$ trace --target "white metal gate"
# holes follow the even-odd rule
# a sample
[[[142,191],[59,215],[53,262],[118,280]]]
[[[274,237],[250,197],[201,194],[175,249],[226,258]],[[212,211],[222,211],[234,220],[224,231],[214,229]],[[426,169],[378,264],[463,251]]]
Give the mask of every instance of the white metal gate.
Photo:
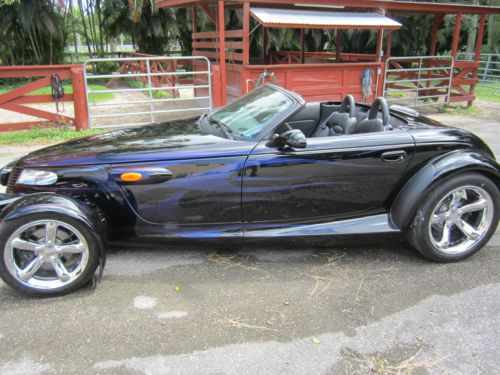
[[[167,121],[177,118],[202,113],[212,109],[211,69],[209,60],[205,57],[154,57],[135,54],[131,57],[115,58],[93,59],[84,62],[85,85],[87,98],[89,119],[89,126],[95,128],[105,128],[134,126]]]
[[[485,53],[481,53],[479,59],[479,64],[477,71],[478,85],[482,88],[484,88],[491,92],[494,96],[500,97],[500,54]],[[475,53],[459,53],[456,59],[468,61],[474,61],[475,57]]]
[[[387,59],[385,70],[383,96],[388,100],[390,104],[395,104],[413,107],[448,104],[449,102],[452,85],[454,62],[452,56],[417,56],[413,57],[392,57]]]

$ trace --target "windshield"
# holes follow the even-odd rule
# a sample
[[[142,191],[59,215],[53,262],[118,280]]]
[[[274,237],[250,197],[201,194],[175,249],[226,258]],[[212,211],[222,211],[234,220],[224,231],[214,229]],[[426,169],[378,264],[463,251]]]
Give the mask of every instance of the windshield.
[[[278,120],[287,113],[294,104],[293,100],[280,91],[268,86],[264,86],[259,88],[230,104],[212,113],[207,119],[209,123],[217,123],[225,128],[230,134],[241,137],[248,138],[256,138],[269,124]]]

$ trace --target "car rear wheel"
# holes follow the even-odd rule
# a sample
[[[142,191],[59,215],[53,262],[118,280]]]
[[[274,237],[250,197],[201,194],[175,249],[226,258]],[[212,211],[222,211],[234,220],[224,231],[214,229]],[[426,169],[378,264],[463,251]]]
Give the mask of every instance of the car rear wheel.
[[[436,261],[456,261],[466,258],[481,249],[488,241],[493,234],[498,224],[499,216],[498,210],[500,206],[498,189],[494,183],[484,175],[473,173],[451,176],[432,186],[423,199],[408,230],[408,238],[410,243],[425,256]]]
[[[0,276],[8,285],[25,294],[42,296],[67,294],[81,287],[91,279],[97,267],[99,260],[98,248],[95,238],[86,225],[66,215],[49,213],[29,215],[3,224],[0,229]]]

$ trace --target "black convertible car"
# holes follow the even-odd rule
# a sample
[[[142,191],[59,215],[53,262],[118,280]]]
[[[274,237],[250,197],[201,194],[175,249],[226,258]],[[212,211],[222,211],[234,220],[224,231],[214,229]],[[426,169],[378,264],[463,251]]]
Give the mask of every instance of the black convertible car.
[[[32,295],[64,294],[79,288],[91,279],[99,265],[104,268],[106,247],[112,243],[138,243],[181,240],[243,241],[248,238],[307,237],[404,232],[410,244],[425,256],[435,261],[457,261],[474,253],[484,246],[496,229],[499,218],[499,166],[489,148],[477,137],[463,130],[447,127],[420,116],[414,110],[394,106],[389,109],[383,98],[377,98],[372,105],[356,104],[350,94],[341,102],[307,103],[298,95],[273,85],[265,85],[232,103],[200,117],[101,134],[67,142],[34,152],[1,169],[1,183],[7,186],[7,194],[0,195],[0,275],[5,282],[19,291]]]

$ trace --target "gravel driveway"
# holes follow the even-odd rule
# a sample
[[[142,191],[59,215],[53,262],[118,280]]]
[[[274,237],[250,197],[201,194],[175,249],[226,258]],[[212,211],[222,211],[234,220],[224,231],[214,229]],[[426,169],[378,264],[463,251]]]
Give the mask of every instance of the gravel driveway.
[[[0,374],[76,373],[123,374],[387,374],[497,374],[500,348],[500,238],[499,231],[482,251],[465,261],[453,264],[436,264],[425,260],[414,252],[400,237],[364,238],[353,241],[332,242],[326,246],[300,245],[281,247],[257,246],[225,251],[217,248],[111,249],[103,281],[94,289],[90,287],[65,297],[46,299],[23,298],[0,282]],[[432,117],[478,132],[500,156],[499,134],[500,118],[486,114],[480,118],[439,114]],[[2,147],[0,151],[0,162],[4,163],[36,147]],[[498,113],[500,105],[487,105],[492,113]]]

